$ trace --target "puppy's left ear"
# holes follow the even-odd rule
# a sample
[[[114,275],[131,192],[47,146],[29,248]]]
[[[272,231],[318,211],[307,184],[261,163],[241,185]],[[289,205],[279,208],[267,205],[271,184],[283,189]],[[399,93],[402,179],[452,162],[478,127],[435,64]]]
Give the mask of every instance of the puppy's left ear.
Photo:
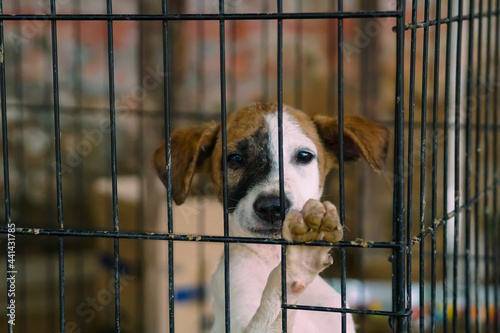
[[[343,129],[344,157],[345,162],[358,160],[362,156],[374,171],[381,172],[384,167],[386,159],[390,134],[389,130],[384,126],[360,116],[345,116]],[[317,115],[312,117],[312,119],[316,126],[317,131],[326,149],[333,154],[335,166],[338,166],[340,153],[340,149],[338,125],[338,120],[327,116]]]

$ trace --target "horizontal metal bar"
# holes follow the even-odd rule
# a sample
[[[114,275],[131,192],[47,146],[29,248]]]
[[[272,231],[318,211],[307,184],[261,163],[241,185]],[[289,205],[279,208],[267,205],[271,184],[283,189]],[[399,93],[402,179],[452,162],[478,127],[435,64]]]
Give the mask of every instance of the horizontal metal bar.
[[[383,311],[364,309],[342,308],[311,306],[299,305],[283,304],[282,307],[285,308],[295,310],[317,311],[326,312],[349,313],[354,314],[375,315],[379,316],[402,317],[410,316],[413,311],[395,312],[387,311]]]
[[[343,241],[336,243],[331,243],[323,241],[319,241],[304,243],[291,243],[283,239],[242,237],[232,237],[201,235],[185,235],[164,233],[146,232],[126,232],[98,230],[87,231],[83,230],[71,230],[67,229],[63,230],[51,229],[27,228],[16,228],[15,234],[54,236],[77,237],[91,237],[110,238],[131,239],[154,240],[164,240],[187,241],[228,243],[240,243],[288,245],[319,246],[354,248],[363,248],[406,249],[406,245],[389,242],[351,241]],[[1,227],[0,233],[8,233],[7,228]]]
[[[265,20],[288,19],[312,19],[363,18],[399,18],[402,14],[398,11],[369,11],[365,12],[320,12],[298,13],[245,13],[237,14],[233,13],[225,14],[6,14],[0,15],[0,20],[9,21],[32,20],[50,20],[99,21],[161,21],[165,20],[170,21],[186,21],[209,20],[213,21],[228,20]]]
[[[199,110],[182,110],[182,111],[171,109],[171,115],[177,119],[192,119],[202,121],[216,121],[220,120],[220,114],[216,113],[200,113]],[[109,113],[109,106],[84,106],[80,107],[76,106],[60,106],[60,111],[61,115],[69,114],[73,116],[74,112],[79,111],[89,112],[88,116],[97,113],[104,112]],[[161,109],[150,109],[146,110],[142,109],[126,110],[121,109],[116,111],[117,115],[136,116],[142,116],[150,118],[164,118],[164,111]],[[51,104],[21,103],[17,102],[7,102],[7,107],[9,108],[14,107],[32,109],[36,109],[38,113],[44,109],[47,109],[47,112],[52,113],[53,105]],[[487,124],[483,123],[473,127],[471,131],[475,132],[478,128],[479,131],[500,129],[500,124],[495,124],[491,122]],[[456,124],[453,122],[448,122],[438,121],[437,124],[439,129],[445,128],[443,126],[452,127]],[[393,120],[376,119],[379,123],[390,126],[394,124]],[[418,127],[422,124],[419,120],[415,120],[414,125]],[[429,129],[433,126],[432,122],[427,122],[426,125]],[[466,129],[466,123],[461,124],[461,129]],[[409,126],[409,121],[404,122],[405,128]]]
[[[183,110],[181,111],[173,109],[170,111],[172,118],[202,121],[215,121],[220,119],[219,115],[212,113],[202,113],[198,110]],[[84,112],[83,117],[87,116],[91,117],[101,113],[109,114],[109,106],[84,106],[80,107],[76,106],[60,106],[60,114],[64,116],[69,115],[73,117],[75,112],[80,111]],[[121,108],[116,110],[117,118],[133,116],[134,117],[155,118],[159,118],[163,119],[164,115],[164,111],[160,109],[123,109]],[[28,112],[39,114],[42,113],[52,114],[53,105],[45,104],[21,103],[7,103],[7,108],[19,108],[28,109]],[[24,124],[29,124],[31,120],[23,120]],[[72,122],[77,123],[78,119]]]

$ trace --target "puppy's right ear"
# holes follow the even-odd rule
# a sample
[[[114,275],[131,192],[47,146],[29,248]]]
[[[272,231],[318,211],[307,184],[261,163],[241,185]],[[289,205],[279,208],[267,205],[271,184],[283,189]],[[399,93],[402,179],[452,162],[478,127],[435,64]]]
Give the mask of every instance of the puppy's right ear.
[[[171,135],[171,174],[173,198],[176,204],[179,205],[185,201],[195,172],[202,172],[206,162],[210,157],[217,140],[220,124],[213,122],[196,126],[179,129]],[[153,162],[156,168],[159,177],[165,186],[167,186],[167,170],[165,150],[165,144],[156,150],[153,158]]]

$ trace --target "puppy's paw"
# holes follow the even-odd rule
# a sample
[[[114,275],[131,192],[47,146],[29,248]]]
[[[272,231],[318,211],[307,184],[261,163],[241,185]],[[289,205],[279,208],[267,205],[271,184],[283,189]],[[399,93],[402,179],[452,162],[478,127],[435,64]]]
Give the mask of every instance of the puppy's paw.
[[[293,210],[286,215],[283,227],[283,238],[292,242],[300,242],[304,243],[323,240],[329,242],[339,242],[343,237],[343,229],[335,206],[329,202],[322,203],[318,200],[310,199],[306,203],[301,211]],[[299,246],[291,245],[287,247],[287,269],[291,266],[291,282],[310,281],[321,271],[333,263],[333,259],[329,253],[330,248],[326,246]]]
[[[319,240],[324,240],[330,242],[339,242],[343,237],[343,229],[340,223],[340,219],[338,215],[336,207],[331,203],[327,201],[323,203],[317,200],[309,199],[306,203],[301,211],[291,210],[285,218],[283,226],[283,238],[293,242],[309,242]]]

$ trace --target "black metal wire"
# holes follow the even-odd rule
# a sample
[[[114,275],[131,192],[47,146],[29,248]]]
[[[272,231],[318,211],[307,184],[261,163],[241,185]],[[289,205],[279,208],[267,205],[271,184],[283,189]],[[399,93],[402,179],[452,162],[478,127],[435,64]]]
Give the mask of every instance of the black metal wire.
[[[3,54],[0,63],[0,101],[2,125],[2,146],[3,168],[4,194],[4,205],[5,229],[8,230],[12,225],[10,199],[10,180],[8,140],[7,114],[6,93],[6,63],[5,54]],[[4,22],[0,19],[0,50],[5,50],[4,29]],[[5,261],[6,267],[16,268],[9,265],[9,243],[6,241],[5,248],[6,254]],[[7,320],[6,325],[8,333],[13,333],[14,329],[14,324]],[[12,300],[16,301],[7,291],[6,293],[6,307],[10,305]],[[12,277],[12,273],[7,268],[5,275],[6,279]],[[0,13],[3,13],[3,1],[0,0]],[[8,290],[6,283],[6,290]]]
[[[112,20],[107,20],[107,27],[108,80],[109,98],[110,135],[110,145],[112,192],[113,229],[117,233],[119,230],[118,204],[117,181],[117,164],[116,141],[115,99],[114,59],[113,30],[113,24]],[[114,305],[115,332],[117,333],[121,332],[120,303],[120,262],[119,239],[114,239],[113,247],[114,269],[114,296],[115,300]],[[107,0],[106,5],[107,15],[112,15],[112,0]]]
[[[73,230],[66,228],[64,230],[56,229],[36,228],[18,227],[14,232],[25,235],[35,235],[54,236],[75,237],[106,238],[128,239],[159,240],[193,241],[192,235],[147,232],[133,232],[98,230]],[[304,246],[322,246],[340,248],[361,248],[394,249],[406,251],[406,244],[402,244],[393,242],[382,242],[384,241],[363,243],[352,241],[341,241],[337,243],[331,243],[323,241],[313,241],[315,242],[302,243],[298,242],[293,244]],[[201,235],[195,239],[200,242],[222,243],[226,242],[231,243],[265,244],[272,245],[285,245],[290,243],[285,240],[276,238],[241,237],[229,236],[231,237],[219,236]],[[8,233],[7,228],[1,227],[0,233]]]
[[[167,171],[167,230],[170,235],[174,232],[173,209],[172,196],[173,192],[172,185],[171,136],[170,87],[170,53],[169,24],[168,20],[162,20],[162,61],[164,73],[163,92],[163,105],[165,136],[165,152]],[[167,245],[168,257],[168,300],[169,332],[175,332],[175,294],[174,271],[174,240],[169,240]],[[161,6],[162,10],[162,15],[168,15],[168,5],[167,0],[162,0]]]
[[[481,60],[482,38],[478,38],[476,54],[477,59],[475,89],[476,89],[475,108],[476,117],[475,118],[476,131],[475,136],[475,166],[476,170],[474,180],[475,184],[474,188],[476,197],[480,192],[480,153],[481,147],[479,127],[481,123],[481,100],[480,96],[481,84],[480,80],[481,74]],[[480,260],[479,256],[480,232],[480,216],[479,212],[480,208],[480,202],[474,205],[474,229],[475,243],[474,250],[475,254],[474,259],[475,259],[474,272],[474,294],[476,307],[479,307],[479,298],[480,294],[479,290],[480,276]],[[476,311],[475,322],[475,331],[479,333],[480,329],[479,314],[478,316],[479,311]],[[480,35],[483,29],[482,19],[478,21],[478,35]],[[482,13],[483,1],[479,0],[479,13]]]
[[[471,119],[473,96],[473,76],[474,24],[474,20],[469,20],[468,41],[467,75],[466,115],[465,162],[465,202],[467,206],[465,214],[465,252],[466,256],[465,261],[465,283],[466,287],[465,294],[465,326],[469,331],[471,327],[471,311],[470,307],[471,303],[470,280],[470,262],[471,220],[470,204],[471,198],[470,188],[471,159],[471,132],[472,128]],[[469,9],[472,13],[475,7],[474,0],[469,0]]]
[[[174,121],[179,119],[192,121],[196,120],[209,121],[219,120],[220,116],[212,114],[199,114],[199,109],[192,108],[194,109],[180,111],[176,110],[171,110],[171,116]],[[64,105],[65,106],[60,105],[60,115],[71,115],[78,111],[84,111],[84,113],[100,113],[109,111],[109,107],[97,107],[84,105],[80,108],[76,106]],[[133,114],[141,117],[153,119],[163,119],[164,117],[162,109],[149,109],[148,111],[140,110],[126,110],[120,109],[118,114],[127,116]],[[9,101],[8,105],[14,107],[31,109],[29,111],[40,110],[40,112],[47,112],[47,109],[52,109],[52,104],[43,103],[37,103]],[[493,132],[495,125],[493,124],[486,124],[482,123],[477,127],[481,131],[488,130]],[[393,125],[393,120],[381,119],[377,121],[385,126]],[[455,124],[452,122],[438,121],[438,127],[451,126]],[[419,120],[414,120],[414,126],[420,126],[421,124]],[[36,122],[28,119],[25,124],[36,124]],[[409,127],[409,122],[405,120],[404,123],[405,128]],[[460,124],[462,129],[466,128],[465,124]],[[425,125],[432,128],[432,124],[427,124]],[[328,86],[334,86],[331,82]],[[334,99],[331,95],[330,99]],[[498,128],[500,125],[496,125]]]
[[[296,27],[297,31],[295,39],[295,81],[294,88],[295,92],[294,97],[294,106],[299,109],[303,109],[303,57],[304,53],[303,50],[303,21],[299,19],[296,23]],[[296,0],[295,3],[297,12],[302,12],[302,4],[303,4],[302,0]]]
[[[486,313],[485,320],[486,323],[485,328],[487,332],[491,329],[490,322],[490,293],[489,289],[490,281],[490,261],[487,255],[490,251],[490,239],[491,231],[489,225],[489,217],[490,213],[489,202],[489,194],[484,197],[483,215],[484,229],[483,228],[484,236],[484,295],[485,293],[484,303]],[[488,0],[487,13],[486,51],[485,74],[486,87],[483,86],[483,92],[477,91],[477,95],[482,95],[485,100],[484,109],[484,123],[488,123],[490,119],[490,88],[494,83],[490,82],[491,48],[491,25],[492,1]],[[490,162],[489,158],[490,154],[489,131],[485,130],[484,133],[484,167],[483,172],[484,188],[483,190],[489,186],[489,166]],[[482,62],[482,59],[478,58],[478,62]],[[496,312],[494,316],[498,316]]]
[[[283,20],[279,19],[277,21],[277,107],[278,129],[278,149],[279,183],[280,209],[281,220],[284,221],[285,215],[285,199],[284,179],[283,144]],[[287,303],[287,291],[286,268],[286,245],[281,245],[281,295],[282,309],[281,313],[282,317],[282,331],[287,333],[288,313],[286,305]],[[277,13],[283,13],[283,4],[282,0],[277,0]]]
[[[404,69],[404,34],[406,5],[404,0],[397,0],[397,10],[401,15],[397,18],[396,37],[396,85],[395,108],[395,126],[394,154],[393,209],[393,241],[398,244],[405,244],[405,215],[404,191],[405,187],[404,174]],[[411,260],[402,249],[398,250],[394,249],[392,257],[393,263],[393,277],[392,281],[393,295],[392,307],[394,312],[404,313],[406,307],[405,302],[405,283],[406,279],[411,279],[410,276],[405,277],[405,260]],[[409,317],[391,317],[392,329],[396,332],[403,332],[406,325],[410,326]]]
[[[337,23],[338,23],[337,27],[338,63],[337,76],[338,80],[337,84],[338,120],[339,146],[339,196],[340,200],[339,211],[339,215],[342,228],[345,226],[345,195],[344,172],[344,81],[343,46],[343,20],[338,18]],[[341,252],[341,304],[341,308],[346,308],[346,252],[342,247]],[[346,332],[346,314],[342,312],[341,321],[342,332]],[[339,13],[343,12],[343,0],[338,0],[337,5],[337,9]]]
[[[240,14],[219,12],[219,14],[169,14],[165,15],[151,14],[54,14],[36,14],[0,15],[0,20],[10,21],[11,20],[30,20],[53,21],[73,20],[84,21],[158,21],[166,20],[175,21],[214,20],[212,21],[229,20],[274,20],[281,19],[285,20],[292,19],[320,19],[343,18],[372,18],[377,17],[381,18],[388,17],[398,17],[401,15],[399,11],[371,11],[369,12],[345,12],[339,13],[323,12],[301,13],[256,13]]]
[[[459,213],[460,201],[460,127],[461,105],[461,90],[462,52],[463,8],[463,0],[459,0],[458,6],[459,20],[457,23],[456,62],[455,75],[455,115],[454,120],[455,124],[454,129],[454,207],[455,211],[454,228],[453,265],[453,331],[457,333],[458,327],[458,271],[459,231],[459,223],[460,217]]]
[[[438,134],[439,100],[440,59],[441,35],[441,0],[437,0],[435,5],[436,19],[437,24],[436,25],[434,38],[435,42],[434,47],[434,70],[433,97],[432,144],[432,182],[431,186],[432,190],[431,218],[433,231],[431,241],[431,307],[430,311],[431,327],[431,332],[436,332],[436,269],[436,256],[437,226],[435,222],[437,215],[437,198],[438,186],[437,182],[438,172]]]
[[[328,89],[333,92],[335,88],[338,83],[338,78],[335,77],[335,67],[333,61],[328,61]],[[335,95],[334,93],[327,93],[326,99],[327,115],[334,116],[335,107],[338,107],[338,102],[336,102]],[[334,59],[336,51],[338,53],[337,47],[338,41],[331,36],[327,36],[328,54],[327,52],[328,59]],[[330,0],[328,9],[333,12],[336,10],[336,5],[338,0]],[[335,20],[329,20],[328,22],[329,24],[328,29],[333,31],[335,24]],[[338,22],[337,27],[338,29]],[[338,32],[337,37],[338,39]],[[337,68],[338,70],[338,63]]]
[[[59,81],[57,35],[57,21],[51,21],[51,39],[53,86],[53,99],[55,142],[56,175],[57,203],[57,208],[58,224],[60,229],[64,229],[63,214],[62,183],[61,152],[61,132],[59,106]],[[59,301],[60,329],[61,333],[65,333],[65,290],[64,267],[64,238],[59,236],[59,257]],[[55,0],[50,0],[50,6],[51,14],[56,14],[56,5]]]
[[[451,71],[451,65],[450,61],[451,55],[451,46],[452,32],[451,25],[448,25],[446,39],[446,52],[445,57],[446,61],[445,74],[445,90],[444,113],[444,117],[446,125],[444,127],[444,138],[443,161],[443,172],[444,176],[443,183],[443,214],[445,217],[448,213],[448,189],[449,183],[448,178],[449,144],[449,127],[448,125],[450,117]],[[443,331],[448,332],[448,224],[445,223],[443,233],[443,254],[442,258],[443,264],[443,311],[442,315],[443,319]],[[452,10],[451,1],[448,1],[447,15],[450,19],[452,16]]]
[[[313,311],[332,312],[340,313],[345,314],[361,314],[378,316],[397,317],[407,317],[411,315],[411,311],[398,312],[388,311],[371,310],[363,309],[338,308],[328,307],[310,306],[298,305],[286,305],[287,308],[297,310]]]
[[[498,187],[495,187],[493,194],[493,210],[494,232],[493,238],[494,240],[494,264],[493,270],[494,280],[494,309],[495,313],[494,320],[494,331],[496,332],[500,331],[500,320],[497,314],[500,310],[500,302],[499,298],[500,292],[500,246],[497,245],[500,244],[500,218],[498,208]],[[494,82],[495,82],[493,93],[493,122],[495,126],[498,125],[499,103],[499,97],[500,67],[500,15],[496,15],[495,40]],[[498,183],[499,178],[498,163],[498,129],[494,128],[493,139],[493,170],[494,182]],[[496,6],[497,12],[500,8],[500,0],[496,0]]]
[[[428,66],[429,28],[428,26],[430,5],[429,0],[426,0],[424,12],[425,22],[423,43],[422,86],[421,113],[420,154],[420,191],[419,200],[420,204],[419,211],[419,231],[425,230],[425,182],[426,160],[426,126],[423,125],[427,123],[426,117],[427,109],[427,88]],[[419,273],[420,295],[419,299],[420,303],[420,331],[424,331],[425,299],[425,280],[424,263],[425,257],[424,253],[425,247],[425,238],[422,238],[419,246],[420,252],[420,266]]]
[[[219,22],[220,64],[220,69],[221,117],[221,129],[222,151],[222,170],[223,198],[224,220],[224,236],[227,240],[229,236],[228,205],[228,189],[227,166],[227,150],[226,103],[226,74],[225,51],[225,23],[224,0],[219,0],[219,10],[220,18]],[[225,283],[224,287],[225,299],[225,332],[229,333],[231,329],[230,320],[230,281],[229,242],[224,242],[224,279]]]
[[[409,248],[407,255],[407,263],[406,272],[407,278],[412,276],[412,258],[413,254],[411,245],[413,222],[412,212],[413,195],[413,177],[414,155],[413,151],[414,143],[414,126],[415,104],[415,78],[416,72],[415,68],[416,64],[416,52],[417,32],[416,28],[411,30],[410,51],[409,96],[409,109],[408,132],[408,148],[407,195],[407,222],[406,237]],[[407,303],[407,312],[412,308],[412,278],[407,279],[406,301]],[[412,24],[415,25],[417,21],[417,13],[418,1],[414,0],[412,2]],[[406,332],[411,332],[413,328],[409,324]],[[420,306],[420,311],[422,311],[422,306]],[[421,317],[419,322],[422,322]]]
[[[261,43],[261,57],[262,61],[261,82],[262,87],[261,91],[262,101],[268,101],[270,93],[268,76],[270,64],[267,60],[269,55],[269,31],[270,23],[267,19],[261,22],[262,26]],[[271,1],[263,1],[262,4],[263,8],[262,9],[263,12],[270,12],[269,8]]]

